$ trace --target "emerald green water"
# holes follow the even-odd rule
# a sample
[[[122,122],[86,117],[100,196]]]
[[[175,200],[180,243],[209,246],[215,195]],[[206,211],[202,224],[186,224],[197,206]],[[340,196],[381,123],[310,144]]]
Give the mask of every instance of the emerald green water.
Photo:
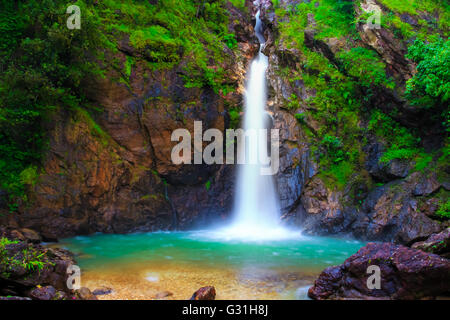
[[[303,285],[309,284],[325,267],[340,264],[365,244],[356,240],[321,237],[307,237],[299,234],[294,238],[276,241],[242,241],[217,238],[212,231],[191,231],[189,232],[162,232],[119,235],[115,234],[97,234],[90,236],[81,236],[63,240],[59,245],[76,253],[77,262],[84,274],[92,274],[88,278],[92,281],[106,274],[120,276],[120,280],[110,276],[105,278],[110,285],[122,288],[124,293],[119,298],[127,297],[126,286],[132,282],[137,286],[148,286],[155,282],[161,288],[168,288],[188,293],[195,285],[191,286],[189,282],[198,281],[198,285],[210,285],[202,282],[217,282],[216,286],[223,287],[223,299],[236,297],[230,294],[225,294],[227,289],[239,290],[240,286],[253,286],[259,290],[262,282],[267,290],[255,296],[247,294],[241,298],[253,298],[266,297],[270,290],[274,291],[274,298],[295,298],[294,291]],[[134,274],[133,278],[125,278]],[[174,289],[174,281],[178,285]]]
[[[308,237],[302,236],[297,239],[274,241],[245,242],[241,241],[221,241],[209,238],[203,232],[196,232],[162,232],[119,235],[115,234],[98,234],[90,236],[81,236],[64,240],[61,244],[74,252],[80,254],[79,261],[80,266],[89,269],[121,264],[129,262],[148,262],[163,261],[167,263],[186,264],[199,264],[203,266],[216,266],[219,262],[222,266],[234,268],[246,265],[269,269],[309,267],[320,268],[341,263],[363,245],[360,241],[320,237]]]

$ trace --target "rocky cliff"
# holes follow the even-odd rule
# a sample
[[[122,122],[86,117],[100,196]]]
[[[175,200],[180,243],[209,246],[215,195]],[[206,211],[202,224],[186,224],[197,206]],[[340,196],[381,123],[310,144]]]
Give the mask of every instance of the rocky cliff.
[[[210,85],[192,86],[186,81],[186,70],[190,57],[184,57],[170,68],[156,69],[148,66],[154,57],[125,33],[116,35],[115,50],[105,52],[104,76],[83,79],[83,91],[94,109],[77,108],[60,112],[46,124],[49,142],[41,164],[42,170],[36,183],[27,185],[28,203],[19,207],[18,212],[3,215],[4,224],[35,229],[48,239],[98,232],[117,232],[185,228],[227,217],[231,210],[234,184],[234,165],[175,165],[171,163],[171,132],[178,127],[193,131],[193,120],[202,120],[204,127],[223,130],[232,126],[241,107],[246,68],[259,47],[254,35],[252,16],[261,9],[267,43],[263,51],[269,58],[269,93],[268,108],[274,118],[274,128],[280,129],[280,170],[276,177],[284,221],[302,227],[305,232],[323,234],[349,233],[358,238],[374,240],[387,240],[407,244],[424,239],[448,226],[448,219],[437,213],[447,200],[450,184],[445,130],[430,110],[413,106],[404,96],[407,82],[416,72],[416,63],[407,57],[408,48],[418,33],[447,35],[448,28],[440,22],[446,16],[439,10],[404,12],[381,1],[370,0],[333,2],[327,1],[308,2],[287,0],[271,1],[259,0],[239,9],[227,2],[228,31],[237,40],[233,49],[223,44],[220,54],[223,60],[208,59],[206,68],[215,73],[225,69],[224,77],[230,90],[215,90]],[[367,28],[367,14],[375,7],[385,19],[379,29]]]
[[[447,227],[449,221],[436,215],[439,205],[447,201],[449,188],[448,160],[444,146],[446,139],[439,122],[432,121],[433,117],[429,110],[412,106],[404,97],[405,85],[415,72],[416,64],[406,57],[407,48],[418,35],[417,19],[428,20],[443,18],[435,11],[431,13],[424,11],[412,15],[392,10],[380,1],[346,1],[347,7],[331,7],[326,1],[312,5],[294,1],[277,1],[275,6],[269,1],[258,1],[263,9],[268,41],[264,51],[269,57],[270,67],[268,74],[271,92],[268,106],[274,114],[275,126],[281,129],[281,168],[277,180],[284,216],[289,223],[299,224],[306,232],[322,234],[350,233],[361,239],[394,241],[406,244],[422,239]],[[419,168],[420,155],[383,160],[397,137],[382,135],[373,125],[373,118],[380,114],[393,115],[391,120],[406,130],[416,131],[419,147],[431,153],[426,168]],[[374,53],[372,64],[380,63],[385,74],[392,84],[378,82],[371,76],[367,86],[363,84],[371,71],[366,64],[356,73],[346,65],[345,53],[358,51]],[[343,10],[341,20],[348,14],[359,22],[347,34],[330,34],[324,31],[328,27],[340,28],[331,13],[325,18],[323,10]],[[384,24],[378,29],[372,29],[360,18],[370,10],[380,10]],[[409,38],[387,22],[386,16],[395,17],[417,33]],[[360,64],[366,58],[362,55],[351,63]],[[324,136],[333,137],[331,148]],[[345,149],[353,151],[355,156],[345,154]],[[437,28],[429,32],[443,32]],[[347,85],[357,92],[349,92]],[[402,134],[400,129],[392,134]]]

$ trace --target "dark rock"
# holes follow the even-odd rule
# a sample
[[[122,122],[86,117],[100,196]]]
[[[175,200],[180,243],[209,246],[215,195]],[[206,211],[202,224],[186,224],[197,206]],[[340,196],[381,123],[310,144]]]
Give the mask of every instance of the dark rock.
[[[70,275],[66,272],[69,266],[75,264],[72,254],[66,250],[60,249],[42,247],[42,245],[21,241],[19,243],[11,244],[5,246],[5,255],[19,263],[0,264],[0,295],[29,296],[35,299],[60,299],[73,297],[72,291],[67,286],[67,280]],[[35,267],[30,269],[25,267],[21,262],[25,259],[24,252],[31,252],[35,256],[39,256],[42,263],[42,268]]]
[[[216,294],[215,288],[212,286],[207,286],[199,289],[194,293],[190,299],[191,300],[215,300]]]
[[[431,194],[438,190],[440,188],[441,184],[437,179],[436,175],[434,174],[428,177],[423,177],[423,179],[417,184],[416,185],[412,193],[416,196],[426,196]]]
[[[443,231],[436,234],[432,234],[426,241],[417,242],[412,245],[412,248],[440,255],[450,259],[450,228],[448,228]]]
[[[435,198],[431,198],[424,201],[421,201],[419,204],[419,210],[429,217],[435,217],[435,213],[438,209],[440,204],[439,203],[439,199]]]
[[[32,299],[39,300],[51,300],[55,297],[57,292],[55,288],[51,286],[47,286],[43,287],[37,287],[31,290],[29,294],[29,295]]]
[[[450,288],[450,260],[439,256],[403,246],[390,243],[369,243],[355,254],[349,257],[342,265],[326,268],[308,291],[309,298],[321,300],[321,299],[418,299],[446,294]],[[369,289],[367,283],[369,275],[367,269],[370,265],[379,266],[381,283],[380,289]]]
[[[379,143],[373,143],[368,145],[365,149],[368,154],[368,159],[366,165],[368,172],[376,179],[380,181],[387,182],[397,179],[401,178],[405,178],[408,174],[410,170],[410,164],[404,160],[396,159],[392,160],[387,163],[379,162],[383,154],[385,149],[383,145]]]
[[[93,292],[94,295],[107,295],[112,293],[113,291],[113,289],[108,287],[102,287],[95,289]]]

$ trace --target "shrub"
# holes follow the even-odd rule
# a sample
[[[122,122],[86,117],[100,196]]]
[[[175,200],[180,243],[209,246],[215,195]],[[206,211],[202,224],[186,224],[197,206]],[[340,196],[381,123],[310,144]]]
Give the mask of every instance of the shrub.
[[[432,42],[426,43],[420,40],[416,40],[413,45],[409,47],[407,57],[418,63],[417,68],[417,73],[407,82],[407,86],[405,94],[407,98],[413,105],[417,105],[426,108],[431,108],[448,102],[450,98],[450,42],[438,36],[434,38]]]
[[[449,219],[450,217],[450,200],[445,201],[447,202],[441,202],[440,205],[439,209],[436,211],[436,215],[441,217]]]
[[[344,160],[348,157],[348,155],[343,149],[343,145],[341,140],[337,137],[328,134],[322,139],[321,144],[321,145],[324,151],[325,149],[326,156],[334,163],[338,163]]]

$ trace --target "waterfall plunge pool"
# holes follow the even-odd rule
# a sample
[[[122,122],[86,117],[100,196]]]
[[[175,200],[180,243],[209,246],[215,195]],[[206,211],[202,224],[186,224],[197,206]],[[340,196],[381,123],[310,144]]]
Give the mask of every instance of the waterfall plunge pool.
[[[92,290],[104,286],[113,288],[113,294],[97,296],[101,299],[153,299],[161,296],[162,291],[173,293],[165,299],[188,299],[201,286],[214,285],[217,293],[216,299],[304,299],[308,288],[324,268],[341,263],[365,244],[351,239],[340,239],[325,237],[312,237],[300,235],[283,240],[260,240],[246,241],[237,239],[229,240],[212,231],[187,231],[185,232],[161,232],[126,234],[98,234],[64,239],[56,246],[68,249],[75,253],[77,262],[81,269],[81,285],[88,287]]]

